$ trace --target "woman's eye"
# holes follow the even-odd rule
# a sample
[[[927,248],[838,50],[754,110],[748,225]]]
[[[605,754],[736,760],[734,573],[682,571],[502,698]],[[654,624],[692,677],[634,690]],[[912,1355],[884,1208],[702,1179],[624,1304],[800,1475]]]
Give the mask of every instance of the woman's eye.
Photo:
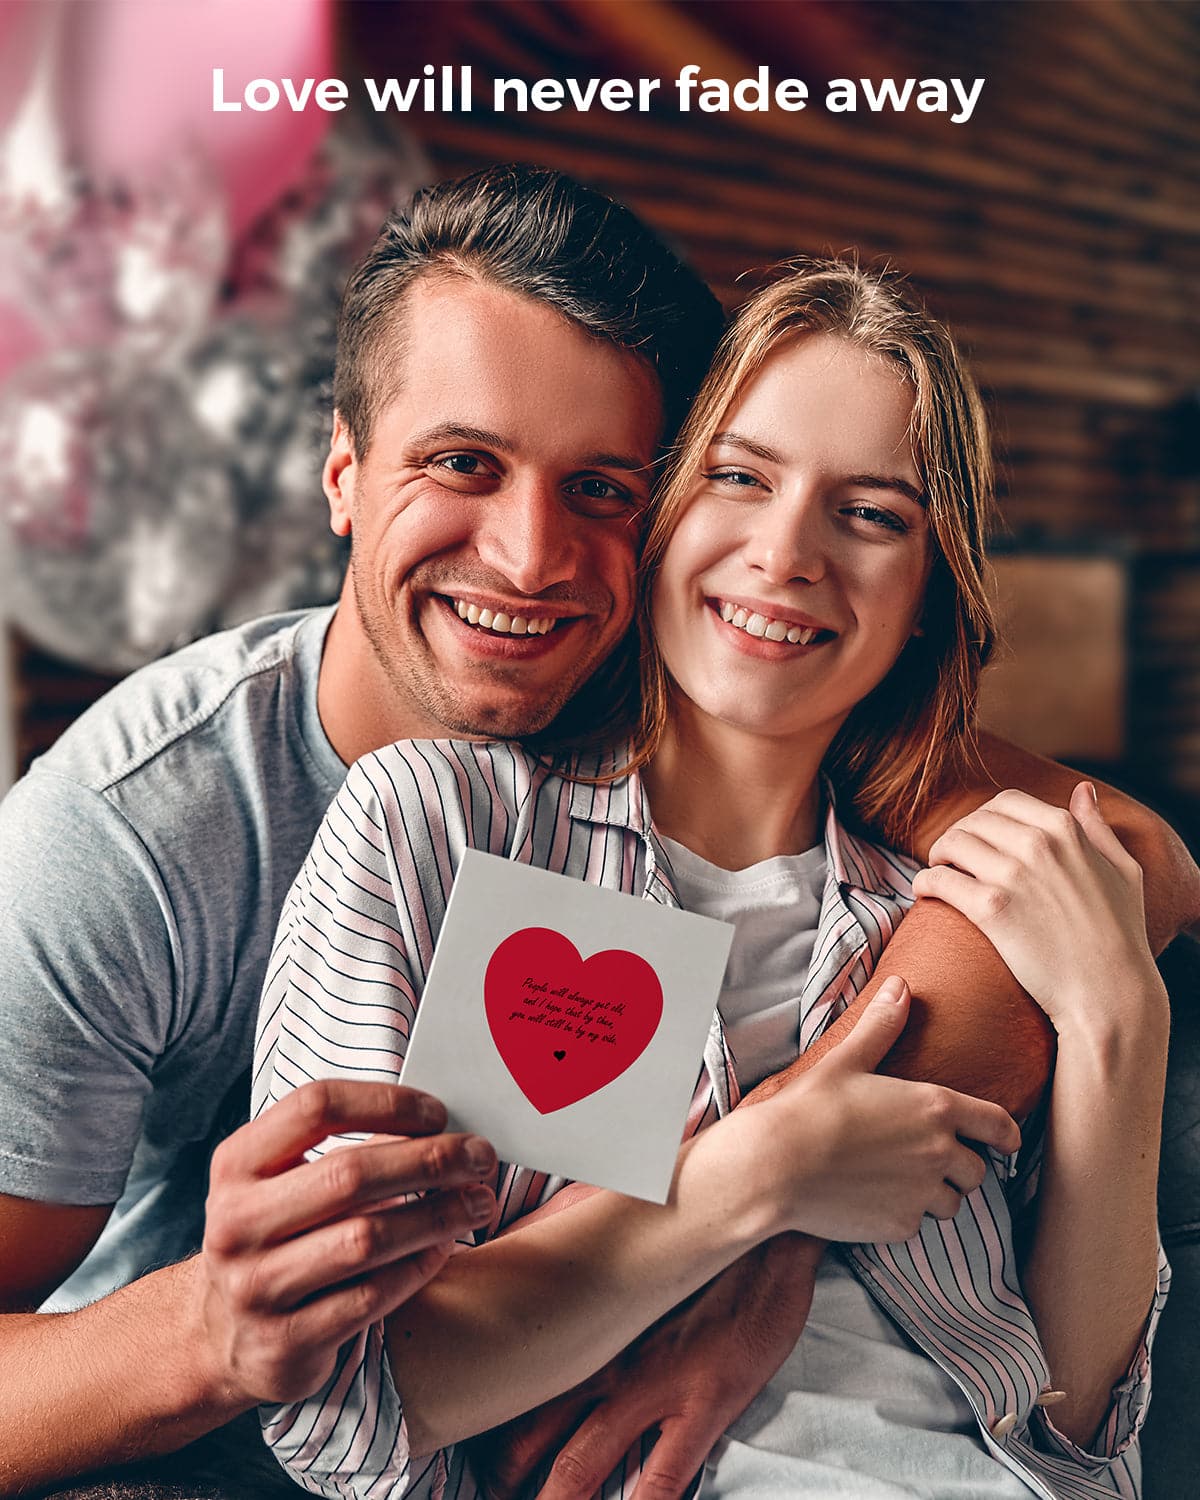
[[[710,471],[704,476],[711,481],[732,488],[762,488],[762,482],[755,476],[745,471],[730,468]]]
[[[849,507],[846,513],[865,520],[884,529],[902,534],[907,533],[910,528],[907,522],[893,511],[864,502],[860,502]]]

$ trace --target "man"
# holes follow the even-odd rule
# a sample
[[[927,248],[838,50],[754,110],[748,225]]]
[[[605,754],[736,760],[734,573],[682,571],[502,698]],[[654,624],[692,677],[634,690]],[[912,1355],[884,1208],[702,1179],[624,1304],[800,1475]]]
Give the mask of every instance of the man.
[[[441,1110],[401,1088],[315,1082],[227,1140],[213,1156],[205,1244],[199,1255],[205,1164],[242,1111],[257,997],[282,899],[350,759],[397,738],[443,734],[519,736],[547,746],[619,731],[631,710],[631,656],[623,644],[632,612],[639,522],[661,443],[673,434],[720,330],[713,298],[627,211],[553,173],[510,167],[438,187],[389,224],[367,272],[352,278],[341,322],[334,433],[324,478],[334,529],[353,538],[352,563],[338,609],[254,622],[136,674],[82,719],[12,793],[0,811],[0,877],[12,907],[0,944],[6,1046],[0,1064],[0,1444],[0,1486],[12,1493],[124,1458],[170,1452],[258,1403],[302,1396],[324,1383],[342,1342],[405,1300],[444,1263],[447,1242],[492,1214],[488,1144],[441,1133]],[[674,1360],[674,1371],[735,1370],[725,1389],[683,1413],[655,1461],[667,1492],[767,1377],[783,1326],[795,1337],[803,1306],[739,1360],[711,1357],[712,1340],[729,1341],[728,1294],[719,1282],[681,1321],[703,1328]],[[394,1136],[369,1180],[350,1155],[306,1164],[307,1148],[341,1130]],[[649,1398],[628,1420],[640,1428],[661,1420],[662,1383],[651,1377]],[[416,1186],[438,1189],[418,1207],[371,1209]],[[787,1246],[763,1256],[787,1281]],[[1026,762],[1015,779],[1046,788]],[[920,944],[916,918],[901,933]]]

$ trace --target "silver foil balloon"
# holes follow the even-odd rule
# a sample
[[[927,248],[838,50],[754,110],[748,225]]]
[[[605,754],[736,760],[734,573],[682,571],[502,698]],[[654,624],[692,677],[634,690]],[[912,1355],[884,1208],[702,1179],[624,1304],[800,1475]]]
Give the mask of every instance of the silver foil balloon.
[[[68,174],[66,195],[48,203],[27,199],[0,184],[0,295],[32,314],[50,347],[103,348],[118,356],[154,362],[172,359],[199,337],[209,322],[221,284],[228,251],[224,201],[210,172],[195,157],[178,157],[167,164],[150,180],[134,184],[97,185],[77,173]]]
[[[238,520],[233,482],[208,433],[196,422],[179,381],[165,373],[122,370],[106,357],[66,352],[25,367],[0,392],[0,448],[13,468],[0,494],[0,572],[6,613],[40,646],[97,671],[127,671],[187,640],[215,616],[236,565]]]
[[[0,474],[0,611],[46,649],[100,671],[128,670],[219,625],[335,597],[345,564],[345,544],[330,533],[319,473],[328,437],[337,302],[346,273],[371,241],[388,209],[421,179],[413,157],[356,141],[326,141],[305,178],[250,235],[226,270],[224,203],[204,166],[184,160],[152,185],[111,185],[103,194],[67,172],[42,199],[7,197],[0,173],[0,257],[10,256],[0,291],[32,304],[50,340],[90,343],[27,367],[0,390],[0,465],[14,463],[11,480]]]

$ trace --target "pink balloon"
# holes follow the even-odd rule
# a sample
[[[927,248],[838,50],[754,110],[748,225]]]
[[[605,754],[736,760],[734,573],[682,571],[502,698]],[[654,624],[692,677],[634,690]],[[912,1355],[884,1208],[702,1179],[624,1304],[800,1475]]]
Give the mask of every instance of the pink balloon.
[[[246,226],[297,178],[333,117],[309,99],[305,109],[294,113],[285,100],[272,112],[213,113],[212,69],[224,68],[228,96],[240,99],[245,85],[257,77],[320,80],[330,75],[333,54],[331,7],[327,0],[194,0],[186,4],[165,4],[160,0],[94,0],[69,7],[62,94],[70,140],[97,173],[122,177],[149,172],[169,154],[197,143],[215,163],[229,195],[234,234]]]
[[[10,304],[0,303],[0,383],[21,364],[44,350],[44,342],[35,326]]]

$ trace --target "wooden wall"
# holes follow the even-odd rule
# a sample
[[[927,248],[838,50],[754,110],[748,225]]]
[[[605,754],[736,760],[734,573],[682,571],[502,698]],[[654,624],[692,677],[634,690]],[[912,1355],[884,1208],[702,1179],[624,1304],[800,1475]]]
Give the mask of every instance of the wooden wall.
[[[739,77],[768,60],[775,75],[805,77],[817,95],[830,76],[987,78],[974,119],[958,127],[934,116],[834,116],[815,106],[796,116],[681,116],[670,106],[649,116],[575,113],[414,117],[409,123],[440,176],[503,159],[535,160],[566,168],[629,201],[686,253],[728,303],[737,299],[739,273],[798,250],[846,250],[889,259],[911,272],[968,346],[997,420],[1009,545],[1112,551],[1130,563],[1129,772],[1137,784],[1200,808],[1200,465],[1196,395],[1200,346],[1200,106],[1196,88],[1200,11],[1195,5],[1111,0],[1032,4],[674,4],[649,0],[556,0],[506,4],[467,0],[449,7],[349,4],[341,7],[342,76],[417,74],[423,61],[471,62],[480,98],[489,76],[672,76],[686,60]]]

